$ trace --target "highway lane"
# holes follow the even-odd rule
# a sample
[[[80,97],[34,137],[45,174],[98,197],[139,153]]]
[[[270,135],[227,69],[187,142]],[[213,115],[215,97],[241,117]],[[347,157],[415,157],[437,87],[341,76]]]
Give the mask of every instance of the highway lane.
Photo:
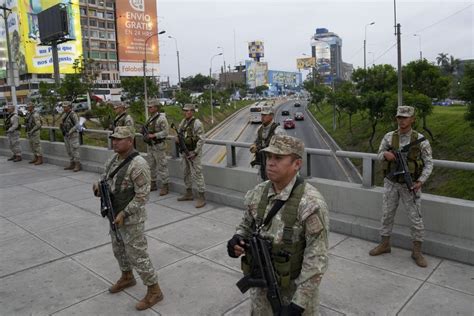
[[[294,107],[295,100],[281,101],[275,108],[275,121],[280,123],[283,127],[283,120],[288,117],[294,118],[294,113],[298,111],[303,112],[305,116],[305,121],[295,121],[296,129],[289,129],[285,130],[288,135],[294,136],[303,140],[306,147],[311,148],[329,149],[330,148],[324,139],[306,114],[306,103],[301,101],[301,107]],[[245,108],[208,136],[212,139],[227,140],[243,142],[253,142],[256,137],[259,124],[248,124],[249,112],[249,108]],[[311,164],[312,176],[329,179],[345,181],[352,181],[357,178],[350,169],[339,159],[332,157],[319,156],[313,155],[310,162]],[[204,149],[203,162],[222,165],[226,164],[225,153],[225,148],[222,146],[211,145],[205,144]],[[240,148],[236,150],[237,165],[240,167],[250,167],[250,162],[253,158],[247,148]],[[290,116],[282,116],[281,113],[284,109],[290,111]]]

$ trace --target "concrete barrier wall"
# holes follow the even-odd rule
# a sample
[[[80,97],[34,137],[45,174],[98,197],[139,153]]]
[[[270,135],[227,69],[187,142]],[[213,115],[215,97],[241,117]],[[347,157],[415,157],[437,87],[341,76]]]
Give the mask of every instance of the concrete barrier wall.
[[[474,264],[474,201],[422,194],[422,212],[427,233],[427,241],[425,248],[430,253],[469,263]],[[331,212],[331,228],[335,231],[371,240],[377,240],[381,211],[383,187],[376,187],[368,189],[358,184],[315,178],[311,178],[307,180],[320,190],[325,197]],[[214,197],[216,202],[225,203],[235,207],[242,207],[244,193],[257,184],[259,179],[256,170],[245,168],[228,168],[204,163],[204,174],[210,198]],[[112,155],[112,151],[106,149],[89,146],[81,146],[80,151],[84,170],[102,172],[105,160]],[[409,228],[410,224],[406,215],[404,207],[400,206],[396,216],[394,232],[395,244],[406,248],[410,247]],[[69,162],[63,143],[42,141],[46,162],[61,165],[65,165]],[[171,186],[179,191],[184,190],[182,183],[182,168],[180,159],[169,159],[170,176],[174,179],[179,179]],[[0,155],[10,155],[5,137],[0,137]],[[22,139],[21,144],[25,158],[31,157],[28,142]]]

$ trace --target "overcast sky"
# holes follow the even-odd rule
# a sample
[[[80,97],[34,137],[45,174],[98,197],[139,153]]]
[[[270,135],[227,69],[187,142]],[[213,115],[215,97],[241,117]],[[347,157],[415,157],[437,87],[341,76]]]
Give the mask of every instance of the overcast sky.
[[[344,61],[353,64],[355,68],[363,66],[363,45],[365,25],[375,21],[375,25],[367,26],[367,65],[386,63],[396,66],[397,62],[394,29],[394,2],[390,0],[364,1],[345,1],[333,0],[329,1],[309,0],[302,1],[268,0],[239,1],[223,0],[213,1],[191,0],[180,1],[174,0],[158,0],[159,30],[166,30],[166,34],[160,35],[161,61],[161,75],[169,78],[174,84],[177,80],[177,63],[175,43],[168,35],[174,36],[177,40],[180,55],[181,77],[202,73],[208,75],[211,56],[223,51],[218,46],[223,47],[225,62],[232,65],[248,59],[247,42],[255,40],[264,40],[265,56],[263,60],[269,62],[269,69],[275,70],[296,71],[296,58],[311,53],[310,40],[316,28],[324,27],[337,34],[342,38],[342,56]],[[421,47],[424,57],[433,62],[440,52],[448,53],[459,59],[474,59],[474,1],[407,1],[397,0],[397,22],[401,24],[402,42],[402,64],[419,58],[419,38],[412,34],[417,33],[421,34]],[[222,57],[215,57],[213,63],[213,73],[223,62]]]

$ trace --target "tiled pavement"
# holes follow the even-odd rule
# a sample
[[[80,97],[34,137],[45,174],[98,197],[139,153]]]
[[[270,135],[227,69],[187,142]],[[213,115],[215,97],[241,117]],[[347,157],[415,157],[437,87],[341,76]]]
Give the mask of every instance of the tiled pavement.
[[[15,163],[7,162],[5,157],[0,157],[0,315],[249,315],[248,297],[240,294],[235,284],[240,277],[239,262],[226,256],[225,246],[241,216],[243,211],[210,202],[202,209],[195,209],[191,202],[176,202],[176,193],[160,198],[154,191],[147,206],[148,220],[146,224],[149,250],[166,298],[149,310],[137,313],[133,306],[145,294],[146,288],[140,283],[120,294],[109,294],[107,289],[120,275],[111,249],[107,222],[98,215],[98,200],[91,194],[91,183],[97,179],[97,174],[84,172],[72,173],[54,165],[32,166],[25,162]],[[331,232],[330,239],[330,267],[323,279],[320,290],[323,315],[474,315],[474,267],[438,258],[428,257],[429,267],[425,269],[417,268],[411,260],[409,251],[395,248],[391,254],[373,258],[367,255],[373,243]]]

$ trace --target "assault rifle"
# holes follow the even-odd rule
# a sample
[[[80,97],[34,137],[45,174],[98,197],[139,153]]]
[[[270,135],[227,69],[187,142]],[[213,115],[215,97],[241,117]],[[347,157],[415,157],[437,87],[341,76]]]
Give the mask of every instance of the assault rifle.
[[[250,162],[250,164],[253,168],[256,165],[258,165],[260,170],[260,175],[262,179],[262,180],[266,181],[268,179],[266,175],[266,158],[264,152],[261,151],[262,148],[259,146],[257,146],[257,152],[255,153],[255,157],[253,161]]]
[[[141,126],[141,133],[143,137],[143,140],[146,144],[151,145],[160,143],[164,140],[163,139],[155,138],[149,138],[148,136],[150,133],[146,125],[146,124]]]
[[[254,232],[245,249],[251,254],[252,258],[251,272],[242,278],[237,282],[237,286],[242,293],[247,292],[249,288],[253,287],[266,288],[267,290],[267,298],[272,308],[274,315],[280,315],[282,310],[283,305],[279,287],[274,268],[271,259],[271,242],[261,236],[258,232]]]
[[[115,211],[112,204],[110,187],[106,179],[103,179],[99,181],[100,202],[101,204],[101,214],[103,218],[107,217],[109,221],[111,230],[116,234],[117,239],[121,240],[118,232],[116,224],[114,222],[116,216]]]
[[[187,158],[191,157],[190,152],[186,146],[185,142],[184,131],[178,130],[174,123],[172,123],[171,126],[171,128],[175,130],[177,134],[178,142],[178,148],[180,153],[184,154],[186,158]],[[191,162],[192,165],[192,160],[190,160]]]
[[[420,143],[427,139],[423,137],[404,146],[397,150],[396,151],[393,147],[389,147],[389,150],[393,152],[396,158],[397,165],[395,170],[391,172],[386,177],[391,180],[398,176],[403,176],[404,181],[408,189],[412,192],[413,196],[413,201],[416,202],[416,193],[413,187],[414,185],[413,180],[410,174],[407,162],[407,158],[409,151],[411,147]],[[421,215],[418,210],[419,215]]]

